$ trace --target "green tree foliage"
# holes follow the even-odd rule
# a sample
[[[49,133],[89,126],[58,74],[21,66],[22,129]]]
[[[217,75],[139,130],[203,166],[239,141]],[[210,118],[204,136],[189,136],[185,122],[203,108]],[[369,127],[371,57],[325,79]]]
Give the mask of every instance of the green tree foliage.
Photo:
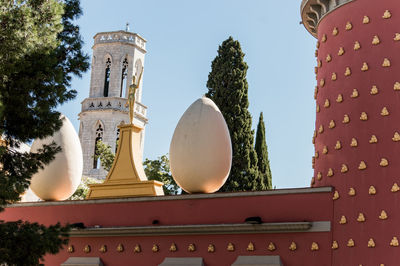
[[[244,54],[241,49],[240,43],[230,37],[219,46],[218,54],[212,63],[211,72],[209,73],[207,85],[208,91],[206,96],[214,101],[221,111],[227,123],[231,137],[233,154],[231,171],[227,181],[220,191],[241,191],[262,190],[266,188],[265,184],[258,174],[257,159],[257,155],[254,149],[254,132],[251,128],[252,120],[250,112],[248,110],[249,103],[248,98],[248,84],[246,79],[246,75],[248,67],[244,59]]]
[[[79,0],[0,0],[0,134],[2,141],[0,148],[0,203],[0,211],[4,210],[5,206],[20,200],[20,196],[29,186],[31,176],[51,161],[60,149],[54,144],[45,146],[36,153],[18,152],[20,143],[31,141],[36,138],[42,138],[50,135],[62,125],[60,114],[55,109],[58,105],[74,98],[77,93],[73,90],[69,90],[71,80],[73,75],[80,76],[88,67],[88,57],[82,51],[82,42],[79,32],[79,28],[72,23],[81,13]],[[20,221],[12,222],[0,221],[0,264],[15,265],[37,265],[46,253],[57,253],[62,246],[67,243],[69,227],[58,224],[48,227],[34,223]]]
[[[270,167],[270,163],[268,157],[268,153],[265,134],[265,126],[263,118],[263,114],[261,111],[259,118],[259,120],[256,133],[255,148],[258,158],[258,164],[259,176],[261,180],[265,183],[266,187],[266,189],[272,189],[272,177]]]
[[[164,183],[163,189],[165,195],[177,195],[181,190],[174,180],[171,174],[169,160],[167,155],[163,155],[155,160],[150,160],[146,158],[143,163],[144,169],[146,175],[149,180],[154,180],[159,181]],[[115,155],[112,151],[110,146],[101,141],[96,143],[97,151],[94,158],[100,158],[101,165],[107,172],[111,169],[114,159]]]
[[[145,173],[149,180],[154,180],[159,181],[164,183],[163,189],[165,195],[175,195],[180,194],[181,190],[174,180],[170,171],[170,166],[169,159],[167,155],[163,155],[155,160],[150,160],[146,158],[143,164]]]

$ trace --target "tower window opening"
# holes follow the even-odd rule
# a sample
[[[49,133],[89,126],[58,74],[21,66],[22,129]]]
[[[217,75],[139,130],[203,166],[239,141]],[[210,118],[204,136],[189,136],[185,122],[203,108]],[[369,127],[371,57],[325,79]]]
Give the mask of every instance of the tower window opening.
[[[128,62],[127,58],[125,58],[122,65],[122,71],[121,80],[120,97],[122,97],[123,93],[125,87],[126,89],[127,76]]]
[[[103,95],[104,97],[108,97],[109,89],[110,75],[111,65],[111,61],[109,57],[106,62],[105,76],[104,89]]]
[[[115,149],[115,154],[117,151],[118,146],[120,135],[120,130],[118,127],[117,132],[116,142]]]
[[[100,169],[100,165],[101,165],[99,156],[97,156],[98,151],[97,144],[100,142],[98,141],[102,141],[103,135],[103,129],[101,123],[96,130],[96,135],[94,151],[93,162],[93,169]]]

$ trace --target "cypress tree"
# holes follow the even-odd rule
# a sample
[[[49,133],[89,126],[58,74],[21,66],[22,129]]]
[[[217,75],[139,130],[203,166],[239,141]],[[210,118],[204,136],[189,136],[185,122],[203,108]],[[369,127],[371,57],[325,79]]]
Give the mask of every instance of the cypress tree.
[[[231,171],[227,183],[219,190],[223,192],[232,191],[242,191],[261,190],[265,189],[265,183],[258,177],[257,156],[254,147],[254,132],[251,128],[252,120],[250,112],[248,110],[249,103],[248,98],[248,84],[246,79],[246,75],[248,67],[244,59],[244,54],[241,49],[240,43],[230,37],[219,46],[218,53],[212,64],[208,79],[207,85],[208,91],[205,95],[214,101],[221,111],[226,121],[231,137],[233,154]]]
[[[263,114],[261,111],[259,118],[259,120],[256,133],[255,150],[257,154],[258,160],[258,167],[260,179],[264,180],[267,189],[272,189],[272,178],[268,156],[268,152],[267,147],[265,133],[265,125],[263,119]]]

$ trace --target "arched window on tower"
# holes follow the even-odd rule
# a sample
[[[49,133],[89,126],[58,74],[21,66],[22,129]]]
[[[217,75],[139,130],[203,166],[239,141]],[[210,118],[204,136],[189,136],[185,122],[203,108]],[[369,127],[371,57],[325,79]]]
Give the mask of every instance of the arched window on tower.
[[[100,169],[100,158],[96,156],[98,150],[97,147],[98,142],[102,140],[103,136],[103,128],[101,124],[99,124],[96,130],[96,136],[95,143],[93,161],[93,169]]]
[[[109,57],[106,62],[105,75],[104,90],[103,95],[104,97],[108,97],[109,89],[110,76],[111,64],[111,60]]]
[[[116,142],[115,149],[115,154],[117,151],[119,142],[120,134],[120,130],[118,127],[117,132]]]
[[[122,64],[122,69],[121,84],[120,93],[120,97],[124,97],[122,96],[123,94],[124,88],[126,88],[127,76],[128,62],[127,58],[125,58]]]

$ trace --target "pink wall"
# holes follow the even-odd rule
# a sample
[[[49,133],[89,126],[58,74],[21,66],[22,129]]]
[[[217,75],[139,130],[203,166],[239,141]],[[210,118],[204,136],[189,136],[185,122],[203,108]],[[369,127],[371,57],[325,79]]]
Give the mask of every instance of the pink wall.
[[[51,206],[46,203],[29,206],[22,204],[16,207],[8,208],[0,215],[0,219],[11,220],[23,219],[48,224],[52,224],[58,221],[73,223],[82,222],[89,227],[99,224],[103,227],[120,226],[150,226],[154,219],[160,220],[160,225],[202,224],[244,223],[245,218],[252,216],[259,216],[266,222],[331,221],[333,212],[332,192],[314,193],[303,193],[309,190],[305,190],[301,193],[276,195],[267,192],[258,196],[236,196],[245,194],[226,194],[222,197],[203,199],[190,196],[170,197],[171,200],[161,200],[122,202],[111,201],[101,204],[97,201],[87,201],[83,204],[72,204],[61,202]],[[280,255],[284,265],[302,265],[298,263],[303,261],[307,265],[330,265],[331,247],[331,232],[310,232],[306,233],[258,234],[206,235],[176,236],[143,236],[71,238],[70,243],[74,246],[75,252],[71,254],[64,249],[57,256],[46,256],[45,265],[58,265],[71,256],[101,257],[105,265],[157,265],[162,262],[165,257],[203,257],[207,266],[216,266],[231,265],[239,255]],[[229,242],[234,243],[236,248],[235,252],[227,252],[226,247]],[[252,252],[246,250],[249,241],[254,242],[256,250]],[[311,251],[311,242],[318,242],[320,251]],[[140,244],[142,251],[139,255],[132,252],[136,244]],[[207,253],[208,244],[214,244],[217,250],[213,253]],[[174,242],[178,247],[178,252],[169,252],[169,246]],[[194,243],[197,248],[195,252],[188,252],[187,248],[190,243]],[[271,252],[267,250],[269,242],[274,242],[277,249]],[[296,242],[298,249],[294,251],[289,251],[289,246],[292,241]],[[124,245],[125,251],[121,253],[117,252],[116,247],[120,242]],[[159,244],[160,252],[155,253],[151,251],[153,244]],[[82,248],[86,245],[90,245],[92,250],[89,254],[84,253]],[[104,244],[108,247],[107,253],[101,253],[97,250]]]

